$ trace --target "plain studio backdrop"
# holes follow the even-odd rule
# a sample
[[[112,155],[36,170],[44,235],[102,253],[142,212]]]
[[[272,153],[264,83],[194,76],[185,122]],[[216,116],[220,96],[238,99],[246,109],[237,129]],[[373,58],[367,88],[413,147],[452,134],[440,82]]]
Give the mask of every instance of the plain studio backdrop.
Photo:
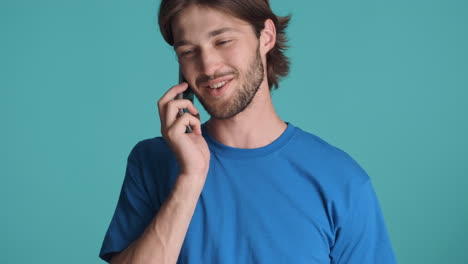
[[[98,258],[99,249],[115,208],[124,175],[127,155],[139,140],[160,136],[160,129],[156,102],[178,79],[178,65],[171,47],[162,40],[157,24],[158,0],[122,1],[98,0],[64,1],[1,0],[0,5],[0,160],[1,172],[0,263],[103,263]],[[377,192],[398,262],[412,264],[467,263],[468,259],[468,117],[468,2],[460,0],[430,0],[288,1],[274,0],[271,7],[280,15],[293,14],[288,32],[290,40],[291,73],[273,93],[274,104],[282,119],[319,136],[350,154],[369,174]],[[202,118],[205,122],[208,116],[203,112]]]

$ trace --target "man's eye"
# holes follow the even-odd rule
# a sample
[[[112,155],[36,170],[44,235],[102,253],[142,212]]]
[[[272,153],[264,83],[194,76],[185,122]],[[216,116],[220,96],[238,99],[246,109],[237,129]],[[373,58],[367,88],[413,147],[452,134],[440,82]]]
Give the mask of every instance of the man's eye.
[[[189,55],[193,53],[193,50],[189,50],[181,52],[181,56],[185,56]]]
[[[217,45],[224,45],[232,41],[233,40],[224,40],[223,41],[219,41],[218,40]]]

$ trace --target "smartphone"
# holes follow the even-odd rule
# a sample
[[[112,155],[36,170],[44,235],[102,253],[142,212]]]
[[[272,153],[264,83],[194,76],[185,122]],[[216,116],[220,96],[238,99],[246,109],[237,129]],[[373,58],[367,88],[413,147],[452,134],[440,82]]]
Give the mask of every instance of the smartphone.
[[[194,100],[194,95],[192,90],[190,86],[185,90],[185,91],[177,95],[175,99],[185,99],[190,100],[193,104]],[[181,70],[179,68],[179,84],[186,81],[183,75]],[[182,115],[189,112],[187,109],[180,109],[179,111],[179,115]],[[186,126],[186,133],[191,133],[192,131],[191,127],[190,126]]]

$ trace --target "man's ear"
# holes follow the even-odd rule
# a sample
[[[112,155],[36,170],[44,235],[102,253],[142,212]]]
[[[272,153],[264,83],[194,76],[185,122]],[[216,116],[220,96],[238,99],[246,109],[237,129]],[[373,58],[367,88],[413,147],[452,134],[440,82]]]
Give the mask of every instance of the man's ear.
[[[276,29],[274,24],[272,20],[271,19],[267,19],[264,24],[264,28],[261,32],[260,39],[260,51],[262,55],[265,55],[275,46],[276,42]]]

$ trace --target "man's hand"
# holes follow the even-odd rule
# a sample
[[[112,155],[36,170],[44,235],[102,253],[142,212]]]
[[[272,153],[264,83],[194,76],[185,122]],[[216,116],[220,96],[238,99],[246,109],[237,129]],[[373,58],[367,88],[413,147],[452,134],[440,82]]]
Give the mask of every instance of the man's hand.
[[[190,177],[197,177],[201,184],[204,185],[209,167],[210,153],[206,142],[202,135],[199,113],[191,101],[185,99],[173,100],[176,96],[184,91],[188,88],[188,84],[185,82],[178,85],[171,87],[161,98],[158,102],[158,107],[161,124],[161,131],[162,135],[176,156],[180,169],[179,174]],[[179,110],[186,108],[190,113],[179,114]],[[185,133],[187,125],[192,128],[192,133]]]

